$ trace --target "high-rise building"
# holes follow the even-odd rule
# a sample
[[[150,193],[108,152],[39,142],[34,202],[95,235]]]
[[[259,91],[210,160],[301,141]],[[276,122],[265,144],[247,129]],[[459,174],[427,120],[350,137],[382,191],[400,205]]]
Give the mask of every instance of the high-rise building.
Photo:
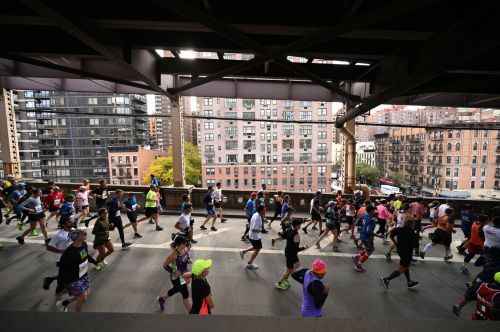
[[[204,119],[199,121],[199,144],[202,156],[202,185],[212,185],[222,179],[224,189],[257,189],[265,182],[270,190],[306,191],[310,192],[318,190],[329,191],[332,168],[332,146],[333,124],[313,124],[308,121],[333,121],[332,104],[327,102],[293,101],[288,100],[282,101],[261,99],[199,98],[200,114],[205,117],[225,117],[227,121]],[[283,120],[291,122],[276,122],[272,120]]]
[[[107,151],[109,147],[117,147],[143,145],[148,143],[148,132],[146,98],[141,95],[126,95],[76,92],[36,91],[34,95],[35,101],[33,108],[37,120],[42,178],[48,180],[79,182],[84,178],[96,181],[102,178],[109,179],[109,172]]]

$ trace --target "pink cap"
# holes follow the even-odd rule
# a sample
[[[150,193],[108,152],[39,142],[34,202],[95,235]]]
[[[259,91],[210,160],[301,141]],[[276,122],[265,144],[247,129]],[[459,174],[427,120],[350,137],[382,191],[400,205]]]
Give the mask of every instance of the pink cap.
[[[327,272],[327,267],[325,262],[318,258],[313,261],[312,268],[313,272],[317,274],[323,274]]]

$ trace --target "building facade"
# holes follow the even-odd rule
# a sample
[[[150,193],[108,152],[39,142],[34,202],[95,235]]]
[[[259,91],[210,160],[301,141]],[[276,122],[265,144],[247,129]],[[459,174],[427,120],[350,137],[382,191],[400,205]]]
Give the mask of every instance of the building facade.
[[[376,163],[375,162],[375,143],[373,142],[358,142],[356,145],[356,163],[365,163],[373,167],[375,167]]]
[[[332,168],[332,156],[331,152],[333,129],[333,124],[308,124],[309,121],[332,121],[333,117],[331,103],[321,102],[306,102],[253,99],[198,98],[202,115],[208,118],[216,116],[226,118],[226,121],[205,119],[199,121],[198,143],[202,156],[202,185],[211,185],[222,179],[224,188],[239,189],[260,188],[262,183],[266,183],[269,190],[279,190],[311,192],[316,190],[329,191]],[[282,120],[290,122],[276,122],[272,120]]]
[[[110,147],[108,150],[108,160],[110,179],[110,184],[135,185],[142,185],[148,169],[151,163],[152,162],[159,157],[167,155],[165,151],[153,150],[145,149],[139,146],[124,146],[122,147]]]

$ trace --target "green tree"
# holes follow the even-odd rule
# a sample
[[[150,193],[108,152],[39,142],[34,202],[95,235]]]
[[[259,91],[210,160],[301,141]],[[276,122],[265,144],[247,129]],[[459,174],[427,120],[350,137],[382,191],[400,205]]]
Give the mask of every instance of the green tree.
[[[366,181],[367,184],[372,184],[377,183],[380,175],[380,173],[378,169],[366,163],[357,163],[355,167],[356,169],[356,177],[360,179],[360,180],[364,182]]]
[[[394,186],[399,187],[403,187],[408,185],[408,181],[405,177],[405,175],[401,172],[390,172],[389,175],[390,180],[393,182]]]
[[[162,185],[173,185],[173,166],[174,162],[173,157],[173,151],[171,147],[167,152],[167,156],[155,159],[150,165],[143,178],[143,184],[150,184],[150,174],[154,174],[160,181]],[[201,158],[199,148],[186,141],[184,144],[184,154],[186,178],[186,184],[196,185],[201,183]]]

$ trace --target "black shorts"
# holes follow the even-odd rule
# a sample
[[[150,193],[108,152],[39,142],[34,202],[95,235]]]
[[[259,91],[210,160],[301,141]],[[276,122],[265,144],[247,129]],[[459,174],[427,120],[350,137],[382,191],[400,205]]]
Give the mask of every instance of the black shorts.
[[[30,214],[28,216],[28,220],[31,224],[31,222],[36,222],[44,218],[45,218],[45,213],[41,212],[42,213]]]
[[[172,296],[177,293],[181,293],[183,299],[188,299],[189,297],[189,293],[188,288],[186,283],[185,282],[182,286],[181,283],[180,278],[176,278],[178,279],[171,280],[173,287],[173,288],[168,291],[168,295],[169,297]]]
[[[322,219],[320,215],[320,214],[315,211],[312,211],[311,214],[311,218],[312,220],[316,220],[321,221]]]
[[[214,202],[214,207],[217,208],[221,208],[221,203],[219,202]]]
[[[57,212],[59,209],[59,207],[53,206],[49,206],[48,209],[49,212]]]
[[[150,217],[154,215],[154,214],[158,214],[158,211],[156,207],[146,207],[145,210],[145,215],[146,217]]]
[[[471,228],[462,228],[462,233],[463,231],[464,236],[466,239],[470,239],[471,235]]]
[[[131,223],[135,223],[137,220],[137,215],[136,211],[131,211],[133,212],[128,212],[127,215],[128,218]]]
[[[332,230],[336,229],[335,221],[334,223],[332,223],[326,222],[325,225],[325,227],[329,230],[334,231]]]
[[[251,244],[254,249],[261,249],[262,247],[262,243],[261,239],[257,240],[255,240],[249,239]]]
[[[352,225],[354,220],[354,217],[352,216],[346,216],[345,219],[348,225]]]
[[[406,254],[400,255],[400,261],[399,265],[403,267],[409,267],[410,264],[412,260],[412,255],[410,252],[409,254],[405,253]]]
[[[293,268],[295,263],[299,262],[299,259],[297,253],[290,253],[285,251],[286,262],[286,266],[288,269],[292,269]]]
[[[432,243],[437,244],[441,244],[447,247],[449,247],[452,241],[452,236],[446,232],[438,228],[438,229],[435,230],[433,234],[434,234],[432,241]]]

